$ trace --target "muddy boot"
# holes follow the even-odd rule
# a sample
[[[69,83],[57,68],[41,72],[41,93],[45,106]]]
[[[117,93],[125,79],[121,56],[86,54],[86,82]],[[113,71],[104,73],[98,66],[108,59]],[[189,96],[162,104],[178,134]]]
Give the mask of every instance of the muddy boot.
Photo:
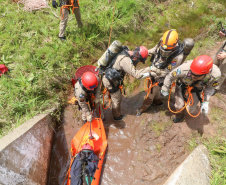
[[[137,109],[136,117],[137,116],[138,117],[142,114],[141,109]]]
[[[66,37],[64,36],[65,37],[60,37],[58,38],[62,41],[66,41]]]
[[[148,98],[144,100],[143,104],[139,110],[141,113],[147,110],[152,103],[153,102],[148,96]]]
[[[152,104],[156,106],[159,106],[163,104],[163,103],[161,99],[154,99]]]
[[[172,119],[174,123],[182,122],[184,117],[184,115],[173,115],[173,119]]]
[[[118,117],[114,117],[114,120],[118,121],[122,120],[125,116],[126,115],[122,115]]]

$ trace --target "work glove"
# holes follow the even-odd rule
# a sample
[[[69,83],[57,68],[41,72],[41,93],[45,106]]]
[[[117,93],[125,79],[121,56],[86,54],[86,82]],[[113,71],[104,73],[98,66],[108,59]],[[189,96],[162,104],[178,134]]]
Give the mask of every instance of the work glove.
[[[142,77],[141,76],[142,79],[150,76],[150,73],[148,72],[146,73],[141,73]]]
[[[90,116],[87,116],[87,121],[90,122],[92,121],[92,115],[88,115]]]
[[[161,90],[161,94],[164,96],[168,96],[169,94],[169,92],[167,91]]]
[[[209,105],[208,107],[209,103],[210,102],[205,102],[201,103],[201,113],[205,115],[203,116],[207,116],[208,111],[209,109]]]
[[[53,8],[57,8],[58,6],[57,2],[54,0],[52,0],[52,6]]]

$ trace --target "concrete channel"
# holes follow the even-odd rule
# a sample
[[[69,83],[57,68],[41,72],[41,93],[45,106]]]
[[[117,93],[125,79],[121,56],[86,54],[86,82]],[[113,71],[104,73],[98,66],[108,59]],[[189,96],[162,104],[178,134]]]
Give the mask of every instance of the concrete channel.
[[[53,109],[44,114],[40,114],[23,124],[7,135],[0,139],[0,184],[7,185],[43,185],[48,184],[48,174],[49,174],[52,145],[55,132],[54,131],[54,126],[53,119],[51,115],[54,111]],[[192,184],[194,185],[203,184],[207,185],[210,184],[210,178],[211,170],[208,158],[208,152],[205,146],[200,145],[190,154],[172,174],[164,184],[165,185],[188,185]]]
[[[53,123],[51,113],[55,110],[51,110],[46,114],[41,114],[34,117],[30,120],[20,126],[7,135],[0,139],[0,184],[7,185],[42,185],[47,184],[50,159],[53,138],[54,134]]]

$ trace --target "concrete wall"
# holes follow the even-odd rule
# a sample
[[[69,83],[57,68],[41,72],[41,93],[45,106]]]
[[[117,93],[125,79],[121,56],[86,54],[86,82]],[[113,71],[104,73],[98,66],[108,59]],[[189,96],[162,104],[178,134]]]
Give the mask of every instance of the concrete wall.
[[[211,170],[210,163],[208,157],[208,152],[207,148],[203,145],[199,145],[180,165],[171,175],[168,179],[164,184],[165,185],[208,185],[210,184],[210,180]]]
[[[29,185],[33,185],[46,184],[48,176],[48,172],[53,136],[53,129],[52,118],[49,112],[48,114],[44,114],[38,115],[33,118],[16,129],[4,137],[0,139],[0,184],[7,185],[14,185],[18,184]]]

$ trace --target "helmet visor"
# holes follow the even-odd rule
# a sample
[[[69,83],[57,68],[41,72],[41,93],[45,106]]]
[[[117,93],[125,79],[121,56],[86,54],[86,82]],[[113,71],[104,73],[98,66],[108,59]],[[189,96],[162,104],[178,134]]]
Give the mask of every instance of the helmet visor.
[[[166,58],[168,58],[172,52],[172,50],[170,50],[164,49],[161,45],[160,47],[160,53],[161,57]]]

